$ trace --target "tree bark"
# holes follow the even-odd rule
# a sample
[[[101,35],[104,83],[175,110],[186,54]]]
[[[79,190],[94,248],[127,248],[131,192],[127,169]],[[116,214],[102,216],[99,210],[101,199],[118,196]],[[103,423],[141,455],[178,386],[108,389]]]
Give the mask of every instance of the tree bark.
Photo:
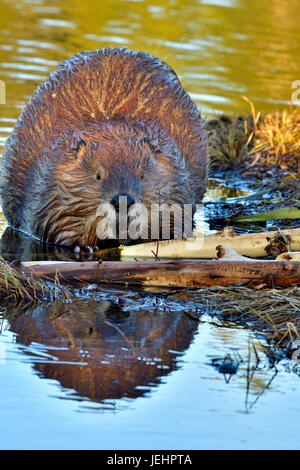
[[[276,286],[288,286],[294,284],[300,284],[300,261],[294,261],[230,260],[186,260],[164,261],[134,261],[124,262],[108,261],[100,263],[96,262],[74,262],[37,264],[33,266],[26,266],[25,262],[20,268],[25,274],[29,274],[36,278],[57,279],[62,283],[81,285],[95,283],[102,285],[121,285],[127,287],[137,286],[142,287],[154,286],[169,287],[192,287],[226,285],[241,283],[248,283],[252,286],[258,285],[271,287]]]

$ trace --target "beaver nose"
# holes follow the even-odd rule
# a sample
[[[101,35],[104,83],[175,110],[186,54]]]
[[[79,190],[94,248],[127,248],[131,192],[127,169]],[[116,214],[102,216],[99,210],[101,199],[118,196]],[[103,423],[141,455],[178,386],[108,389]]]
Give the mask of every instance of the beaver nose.
[[[123,201],[124,207],[127,203],[127,211],[133,204],[134,206],[135,202],[134,198],[130,195],[126,193],[122,193],[115,195],[111,200],[110,202],[114,207],[116,211],[119,211],[120,207],[120,202],[122,203]],[[123,200],[119,201],[121,197],[125,199]]]

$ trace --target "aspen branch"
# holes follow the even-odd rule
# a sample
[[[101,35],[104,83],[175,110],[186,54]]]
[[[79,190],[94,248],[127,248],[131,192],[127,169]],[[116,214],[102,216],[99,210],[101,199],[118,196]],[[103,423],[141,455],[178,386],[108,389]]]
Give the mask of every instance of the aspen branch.
[[[100,285],[121,285],[127,287],[145,287],[150,286],[173,287],[192,287],[226,285],[251,282],[252,286],[259,285],[272,286],[286,286],[294,284],[300,284],[300,261],[276,261],[244,260],[224,260],[185,260],[163,261],[133,261],[122,262],[112,261],[80,263],[76,262],[58,263],[48,263],[29,266],[24,265],[20,268],[23,273],[39,279],[53,279],[58,278],[59,282],[76,285],[84,283],[96,283]]]
[[[154,259],[153,251],[161,259],[171,258],[190,259],[195,259],[199,258],[206,259],[216,258],[216,246],[222,245],[233,249],[241,255],[248,256],[253,258],[262,257],[272,254],[276,256],[285,251],[300,251],[300,228],[285,230],[264,232],[245,234],[236,234],[232,228],[226,228],[221,231],[209,236],[203,236],[196,232],[196,237],[192,239],[164,240],[159,242],[158,251],[157,248],[157,242],[141,244],[129,246],[123,246],[117,249],[119,259],[124,260],[133,260],[138,258],[149,259]],[[105,257],[115,249],[99,251],[97,255]]]

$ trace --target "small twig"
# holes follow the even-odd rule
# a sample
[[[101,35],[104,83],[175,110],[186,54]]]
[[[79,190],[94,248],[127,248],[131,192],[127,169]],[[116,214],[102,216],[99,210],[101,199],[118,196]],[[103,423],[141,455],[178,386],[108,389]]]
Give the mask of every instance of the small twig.
[[[153,254],[156,260],[156,261],[160,261],[159,257],[157,256],[157,252],[156,254],[152,249],[151,251]]]

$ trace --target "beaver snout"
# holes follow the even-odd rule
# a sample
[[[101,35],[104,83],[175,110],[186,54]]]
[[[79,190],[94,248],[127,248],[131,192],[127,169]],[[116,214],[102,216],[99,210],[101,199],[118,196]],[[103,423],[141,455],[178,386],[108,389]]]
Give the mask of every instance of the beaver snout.
[[[112,198],[110,202],[118,213],[123,208],[129,210],[129,208],[135,204],[135,200],[132,195],[125,193],[121,193],[116,195]]]

